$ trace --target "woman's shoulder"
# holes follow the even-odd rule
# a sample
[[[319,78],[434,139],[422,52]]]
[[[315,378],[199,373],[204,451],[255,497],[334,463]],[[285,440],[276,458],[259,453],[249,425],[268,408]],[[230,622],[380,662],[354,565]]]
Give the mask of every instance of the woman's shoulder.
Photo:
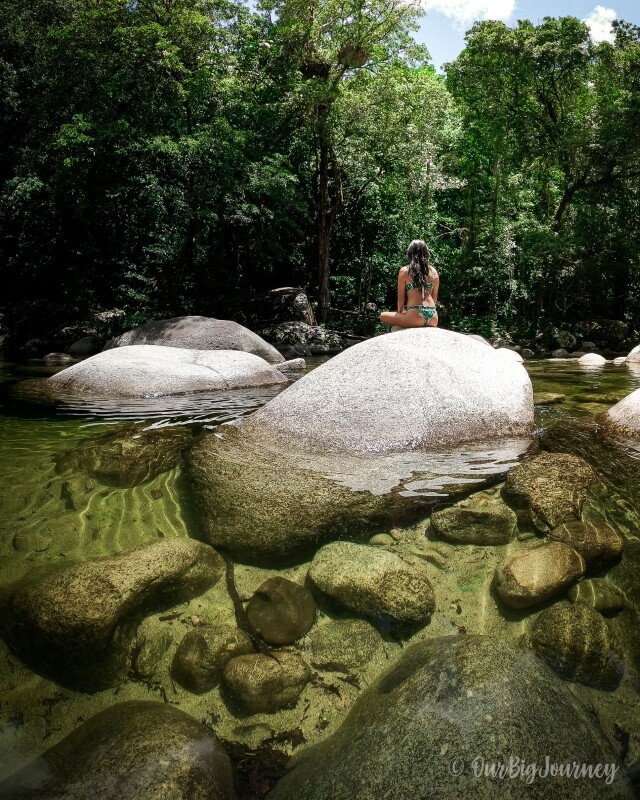
[[[430,267],[430,275],[432,275],[436,278],[439,279],[439,274],[435,267],[434,268],[431,264]]]
[[[408,275],[409,269],[408,271],[408,266],[404,265],[406,266],[402,266],[399,270],[399,274]]]

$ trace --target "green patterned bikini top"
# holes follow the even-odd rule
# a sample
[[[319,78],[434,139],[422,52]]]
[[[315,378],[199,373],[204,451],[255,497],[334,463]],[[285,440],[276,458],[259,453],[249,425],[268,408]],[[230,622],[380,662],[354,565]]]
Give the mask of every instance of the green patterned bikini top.
[[[429,282],[424,284],[424,288],[430,291],[433,287],[433,282]],[[407,292],[412,289],[418,287],[416,287],[411,283],[407,283],[405,288]]]

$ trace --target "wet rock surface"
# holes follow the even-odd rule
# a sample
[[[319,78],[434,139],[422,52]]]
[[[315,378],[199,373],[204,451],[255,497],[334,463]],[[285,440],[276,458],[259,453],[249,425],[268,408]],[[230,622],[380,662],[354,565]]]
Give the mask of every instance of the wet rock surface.
[[[599,524],[579,521],[572,521],[561,524],[549,533],[549,540],[565,543],[582,555],[588,567],[597,567],[619,558],[622,554],[624,546],[624,536],[619,530],[604,522]]]
[[[526,608],[540,603],[561,592],[578,579],[585,571],[585,560],[572,548],[560,542],[549,542],[534,547],[512,558],[496,571],[493,583],[496,593],[505,604],[516,609]]]
[[[123,488],[135,486],[152,480],[158,475],[170,469],[178,462],[181,453],[193,440],[190,432],[177,427],[142,431],[133,424],[96,436],[90,437],[80,442],[75,448],[62,452],[55,457],[56,468],[59,473],[82,471],[87,472],[104,484]]]
[[[255,333],[236,322],[201,316],[185,316],[149,322],[108,341],[103,350],[130,345],[151,345],[199,350],[235,350],[254,354],[273,364],[284,361],[284,357],[272,346]]]
[[[229,625],[201,625],[184,635],[174,655],[171,670],[172,677],[185,688],[194,693],[203,693],[209,691],[219,685],[224,667],[233,658],[251,653],[254,649],[251,639],[244,631]]]
[[[335,542],[325,546],[318,551],[312,561],[309,570],[309,578],[316,587],[351,611],[375,618],[385,618],[400,622],[426,622],[435,609],[435,596],[428,575],[428,569],[421,564],[410,564],[394,553],[377,547],[346,542]]]
[[[234,800],[233,771],[228,756],[212,731],[182,711],[168,704],[157,702],[132,701],[118,704],[94,716],[41,756],[0,784],[0,795],[5,800],[33,800],[44,798],[65,798],[69,800],[87,800],[94,797],[103,800]]]
[[[625,434],[636,436],[640,435],[640,389],[638,389],[612,407],[606,414],[607,421],[616,429]],[[637,362],[640,363],[640,355]]]
[[[505,500],[524,513],[532,525],[542,533],[546,533],[566,521],[580,519],[582,507],[587,497],[589,488],[597,483],[597,477],[591,466],[581,458],[567,453],[542,453],[520,464],[509,473],[503,492]]]
[[[303,659],[295,653],[283,651],[274,651],[270,654],[258,653],[240,656],[229,661],[224,669],[223,678],[225,685],[246,711],[252,714],[263,712],[270,713],[286,707],[295,705],[301,693],[311,676],[310,668]]]
[[[115,555],[91,560],[57,569],[42,577],[8,588],[3,597],[0,627],[3,637],[19,656],[46,673],[52,673],[62,684],[90,690],[117,682],[128,667],[130,645],[140,616],[149,611],[168,606],[202,593],[217,582],[224,572],[224,561],[210,546],[187,539],[165,539]]]
[[[290,644],[303,636],[313,625],[316,614],[316,602],[307,588],[281,577],[267,579],[254,593],[246,608],[247,616],[253,630],[268,643],[278,645]]]
[[[156,397],[287,383],[287,378],[264,359],[250,353],[230,350],[200,350],[162,346],[129,345],[106,350],[56,373],[47,380],[46,385],[52,396],[77,395],[89,395],[103,397]]]
[[[633,793],[612,749],[588,712],[552,670],[531,653],[487,636],[437,637],[411,646],[393,666],[364,691],[337,732],[292,760],[292,768],[271,793],[273,800],[349,800],[374,797],[407,800],[428,796],[432,800],[467,799],[496,796],[496,778],[482,774],[482,765],[508,761],[508,753],[517,754],[526,764],[543,764],[550,753],[552,762],[612,763],[619,768],[611,787],[603,779],[583,780],[549,777],[532,785],[544,787],[537,793],[523,780],[504,780],[499,783],[500,798],[552,797],[567,800],[600,800],[604,795],[632,800]],[[473,763],[480,767],[480,775],[474,774]]]
[[[495,545],[506,544],[515,537],[517,530],[517,516],[502,500],[484,492],[478,492],[468,499],[448,508],[434,512],[431,517],[431,529],[439,536],[454,543]]]
[[[601,689],[615,690],[624,673],[624,663],[622,649],[604,617],[593,609],[582,604],[563,601],[543,610],[533,624],[529,633],[529,642],[534,651],[562,677]]]

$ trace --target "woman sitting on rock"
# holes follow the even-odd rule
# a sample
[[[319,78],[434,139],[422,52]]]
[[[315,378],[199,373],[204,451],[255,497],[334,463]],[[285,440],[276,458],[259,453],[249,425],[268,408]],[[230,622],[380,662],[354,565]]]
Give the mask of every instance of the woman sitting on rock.
[[[379,319],[385,324],[407,328],[431,326],[435,327],[438,323],[436,304],[439,286],[439,277],[437,271],[429,264],[430,256],[426,243],[421,240],[413,240],[409,246],[407,254],[409,264],[399,269],[398,278],[397,312],[388,311],[381,314]]]

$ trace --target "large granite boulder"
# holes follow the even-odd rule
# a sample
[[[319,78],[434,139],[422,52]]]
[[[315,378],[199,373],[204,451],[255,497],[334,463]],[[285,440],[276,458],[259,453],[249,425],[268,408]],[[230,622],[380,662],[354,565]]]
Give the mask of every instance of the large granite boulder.
[[[288,383],[286,377],[262,358],[252,354],[233,350],[215,350],[209,351],[163,346],[130,345],[103,351],[52,376],[46,381],[51,394],[89,394],[105,397],[155,397]]]
[[[117,704],[95,715],[39,757],[0,784],[0,796],[5,800],[42,800],[46,798],[63,798],[67,800],[86,800],[93,798],[104,800],[232,800],[236,797],[231,763],[224,749],[213,732],[195,719],[168,703],[145,701],[130,701]]]
[[[564,678],[601,689],[610,690],[617,688],[624,673],[624,663],[622,649],[604,617],[595,610],[582,604],[563,601],[543,610],[535,620],[527,637],[528,642],[537,654]]]
[[[316,587],[349,610],[375,619],[379,618],[402,622],[425,623],[435,609],[435,597],[428,575],[428,568],[423,564],[409,564],[398,554],[377,547],[349,542],[333,542],[321,548],[314,557],[309,568],[309,578]]]
[[[640,389],[637,389],[606,412],[606,420],[616,429],[622,433],[628,435],[636,436],[640,435]]]
[[[600,800],[603,796],[631,800],[633,792],[612,749],[592,717],[560,679],[532,653],[488,636],[438,637],[416,643],[360,696],[340,728],[330,738],[305,750],[290,762],[292,768],[269,794],[275,800],[358,800],[372,797],[387,800],[413,800],[427,797],[431,800],[473,800],[497,797],[512,800],[555,798],[566,800]],[[553,776],[496,780],[498,766],[544,769],[547,759],[554,764],[608,764],[610,778],[576,780],[572,777]]]
[[[602,355],[595,353],[586,353],[577,359],[579,364],[583,366],[596,367],[603,366],[608,362]]]
[[[200,594],[216,583],[224,573],[225,566],[222,557],[207,545],[188,539],[164,539],[118,554],[59,568],[41,577],[8,588],[4,593],[0,618],[0,632],[14,652],[36,669],[54,676],[60,683],[89,691],[117,683],[129,667],[130,646],[140,617],[149,611],[165,608]]]
[[[630,363],[640,363],[640,345],[637,345],[630,351],[625,360]]]
[[[260,332],[262,337],[277,347],[279,351],[289,358],[299,356],[322,355],[336,353],[344,349],[343,340],[337,332],[299,321],[287,321],[266,327]]]
[[[437,499],[468,493],[470,484],[479,487],[507,473],[529,447],[533,416],[532,389],[523,365],[504,360],[496,351],[466,336],[437,329],[416,329],[380,336],[350,348],[308,374],[249,417],[204,436],[186,457],[207,542],[233,550],[240,558],[282,557],[331,538],[368,538],[380,530],[414,519]]]
[[[283,356],[273,347],[255,333],[235,322],[200,316],[185,316],[149,322],[122,334],[108,341],[103,350],[130,345],[154,345],[199,350],[225,350],[242,351],[256,355],[270,363],[276,364],[284,360]]]
[[[505,499],[519,510],[522,517],[542,533],[547,533],[565,521],[580,519],[583,505],[587,497],[589,488],[597,483],[597,477],[592,467],[583,459],[567,453],[543,453],[520,464],[509,473],[503,492]]]
[[[495,351],[467,336],[438,328],[421,328],[376,337],[353,346],[302,378],[247,419],[246,431],[283,444],[304,444],[322,451],[388,452],[421,447],[433,447],[501,436],[531,434],[533,424],[533,396],[530,378],[522,365],[503,358]]]
[[[585,572],[585,562],[581,555],[567,545],[560,542],[548,542],[532,548],[512,558],[495,571],[493,585],[496,592],[502,601],[508,606],[519,609],[533,606],[556,595],[576,581]]]
[[[276,322],[299,321],[315,327],[317,323],[313,309],[304,288],[300,287],[281,287],[268,292],[261,302],[258,312],[261,319],[272,323]]]

